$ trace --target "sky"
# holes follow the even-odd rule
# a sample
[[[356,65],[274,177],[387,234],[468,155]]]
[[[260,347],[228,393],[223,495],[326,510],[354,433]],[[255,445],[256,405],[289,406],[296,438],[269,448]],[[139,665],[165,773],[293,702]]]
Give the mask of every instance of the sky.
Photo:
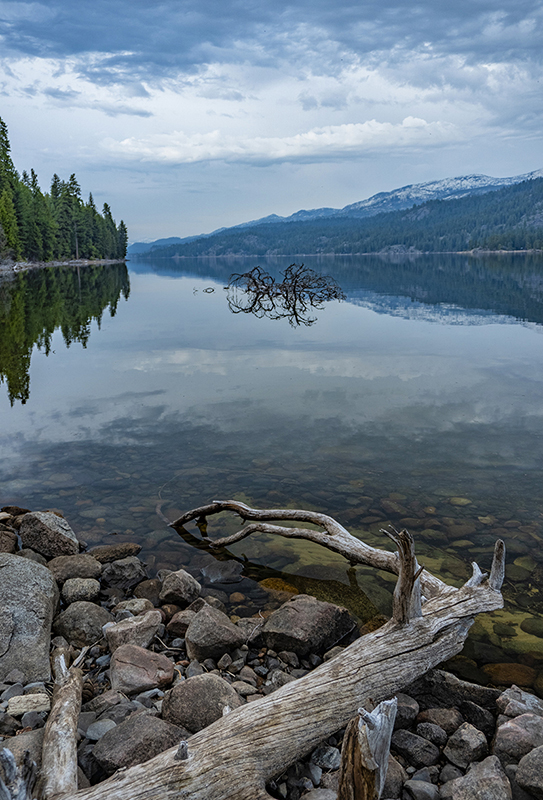
[[[75,171],[85,196],[91,190],[97,203],[109,202],[116,220],[125,219],[132,241],[199,234],[272,214],[288,215],[300,209],[343,206],[404,185],[474,173],[505,177],[543,168],[543,2],[535,0],[358,0],[272,0],[119,0],[16,2],[0,0],[0,117],[8,124],[13,159],[18,170],[34,168],[46,190],[54,172],[65,178]]]

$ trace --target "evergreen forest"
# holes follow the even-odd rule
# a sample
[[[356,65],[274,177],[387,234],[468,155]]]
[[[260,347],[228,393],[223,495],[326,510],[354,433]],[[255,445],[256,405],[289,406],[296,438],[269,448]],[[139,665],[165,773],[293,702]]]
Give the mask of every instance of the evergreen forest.
[[[123,221],[116,225],[109,205],[104,203],[102,213],[98,212],[91,193],[87,202],[83,201],[80,187],[74,173],[65,182],[56,173],[53,177],[49,193],[41,191],[35,171],[18,173],[13,164],[7,126],[0,117],[0,260],[40,262],[55,260],[86,259],[125,259],[129,234]]]
[[[177,257],[248,255],[264,256],[283,255],[291,257],[313,254],[358,254],[396,252],[429,253],[460,252],[476,250],[513,251],[543,250],[543,179],[534,179],[493,191],[451,200],[433,200],[406,210],[390,212],[363,218],[350,217],[326,218],[230,228],[221,232],[167,247],[154,248],[141,257]]]

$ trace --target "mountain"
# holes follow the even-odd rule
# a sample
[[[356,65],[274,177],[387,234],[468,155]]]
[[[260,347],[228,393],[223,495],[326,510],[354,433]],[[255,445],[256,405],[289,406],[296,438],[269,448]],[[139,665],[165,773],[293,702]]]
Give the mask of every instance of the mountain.
[[[385,252],[411,252],[415,253],[456,252],[476,249],[499,250],[543,250],[543,177],[534,177],[519,183],[467,194],[459,198],[436,199],[395,211],[386,211],[364,216],[338,215],[301,220],[289,220],[273,223],[263,222],[229,228],[215,234],[197,238],[190,242],[153,249],[152,254],[160,257],[237,256],[285,256],[296,258],[311,254],[361,254]],[[457,185],[452,191],[466,191]]]
[[[283,217],[275,214],[229,227],[222,227],[207,234],[183,238],[172,237],[151,242],[137,242],[128,246],[128,255],[136,255],[146,253],[161,247],[189,242],[198,239],[211,237],[229,230],[241,229],[266,224],[275,224],[289,222],[300,222],[328,218],[354,218],[359,219],[383,213],[401,210],[433,200],[447,200],[456,199],[475,194],[485,193],[526,181],[543,177],[543,169],[521,175],[503,178],[495,178],[484,175],[475,174],[416,184],[411,184],[389,192],[382,192],[339,209],[325,207],[309,210],[301,210],[287,217]]]

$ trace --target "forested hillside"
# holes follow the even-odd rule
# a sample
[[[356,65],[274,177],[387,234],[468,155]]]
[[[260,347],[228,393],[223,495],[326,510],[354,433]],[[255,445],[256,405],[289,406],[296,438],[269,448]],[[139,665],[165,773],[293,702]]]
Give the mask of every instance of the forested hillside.
[[[73,173],[66,182],[54,174],[49,193],[42,192],[35,171],[18,173],[13,164],[7,126],[0,117],[0,261],[5,259],[35,261],[63,260],[76,258],[95,259],[123,259],[126,254],[128,236],[126,226],[122,220],[117,227],[109,205],[104,203],[101,215],[97,210],[91,194],[87,202],[83,201],[80,187]]]
[[[393,251],[434,252],[456,252],[477,249],[500,250],[522,250],[543,249],[543,179],[539,178],[494,191],[452,200],[433,200],[406,210],[384,213],[365,219],[340,218],[257,225],[250,227],[229,229],[215,235],[164,248],[153,248],[152,256],[293,255],[316,254],[354,254]]]

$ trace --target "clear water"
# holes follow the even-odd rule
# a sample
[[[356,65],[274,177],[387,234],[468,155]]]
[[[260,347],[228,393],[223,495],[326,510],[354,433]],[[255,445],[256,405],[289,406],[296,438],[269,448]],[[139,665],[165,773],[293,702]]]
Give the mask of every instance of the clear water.
[[[180,539],[156,513],[157,502],[169,519],[215,498],[237,498],[261,507],[307,507],[334,515],[356,535],[376,546],[392,547],[378,529],[406,518],[416,537],[418,557],[429,569],[457,586],[467,577],[472,559],[488,569],[496,537],[507,540],[506,610],[479,618],[457,668],[464,674],[489,680],[480,667],[493,661],[523,665],[526,685],[543,684],[543,258],[502,256],[496,257],[443,256],[389,259],[384,257],[305,258],[305,265],[336,278],[348,299],[327,303],[312,326],[292,327],[287,321],[230,313],[225,288],[231,274],[260,264],[275,275],[290,263],[283,259],[158,260],[103,267],[38,271],[0,284],[0,333],[1,503],[62,510],[79,537],[90,543],[139,540],[151,574],[162,567],[198,566],[206,559],[196,527]],[[362,567],[349,572],[346,561],[311,544],[261,536],[232,546],[230,553],[245,560],[246,587],[267,577],[281,577],[299,590],[345,602],[365,622],[390,610],[391,577]],[[249,600],[231,610],[243,616],[256,611],[259,593]],[[216,531],[235,531],[235,522],[219,518]],[[400,510],[394,515],[386,500],[398,503]]]

